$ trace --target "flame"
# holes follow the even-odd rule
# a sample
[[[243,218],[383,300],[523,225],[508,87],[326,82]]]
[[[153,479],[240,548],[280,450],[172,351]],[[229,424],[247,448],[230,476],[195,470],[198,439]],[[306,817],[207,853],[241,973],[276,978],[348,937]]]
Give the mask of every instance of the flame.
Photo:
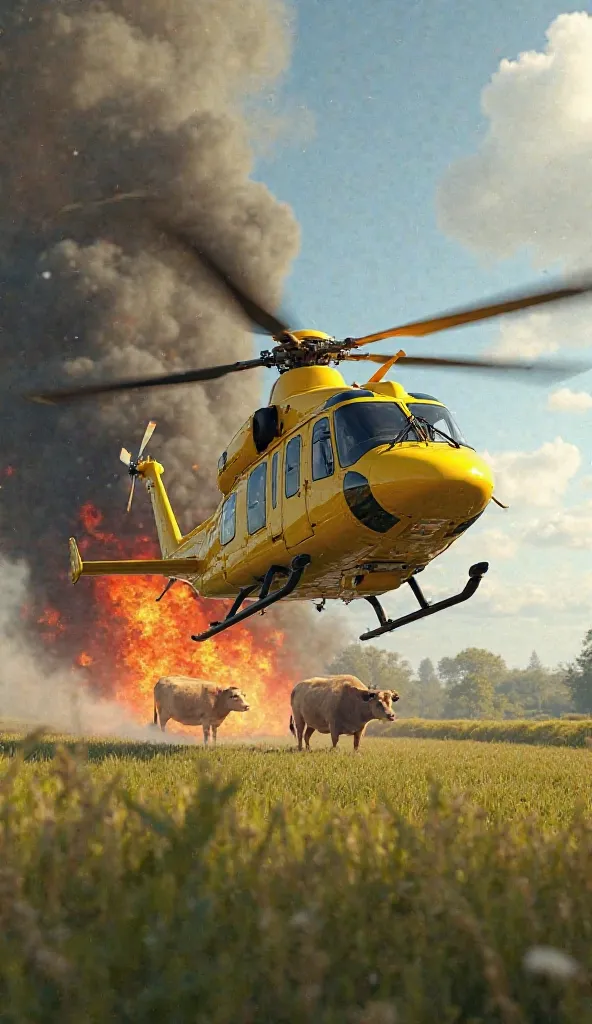
[[[80,594],[80,600],[88,602],[89,624],[83,647],[74,662],[84,669],[90,686],[96,691],[109,693],[142,723],[153,720],[153,686],[162,675],[181,675],[241,687],[251,708],[247,713],[231,713],[221,727],[220,735],[231,737],[286,734],[290,714],[290,693],[295,680],[281,667],[284,636],[278,629],[260,627],[254,631],[247,625],[237,626],[202,644],[192,641],[191,635],[206,629],[212,620],[223,618],[227,602],[201,600],[184,583],[177,582],[158,604],[156,599],[165,587],[165,579],[114,576],[85,579],[77,587],[93,590],[91,594]],[[80,551],[87,551],[90,544],[95,558],[96,541],[102,543],[100,557],[123,557],[122,545],[115,536],[101,530],[102,514],[93,506],[86,503],[79,512],[86,535],[79,542]],[[148,536],[139,536],[125,557],[140,558],[159,557],[154,543]],[[48,609],[42,618],[46,627],[55,631],[66,629],[58,614]],[[166,730],[185,732],[183,727],[170,722]]]
[[[67,629],[61,618],[61,614],[58,610],[51,608],[47,608],[38,619],[38,624],[42,626],[42,635],[47,642],[53,643],[57,640],[58,636]]]

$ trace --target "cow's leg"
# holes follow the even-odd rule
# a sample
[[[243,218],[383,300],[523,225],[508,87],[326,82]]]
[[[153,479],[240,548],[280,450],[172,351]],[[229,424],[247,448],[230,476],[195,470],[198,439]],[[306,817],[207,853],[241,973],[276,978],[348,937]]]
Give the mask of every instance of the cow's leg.
[[[301,751],[302,749],[302,740],[303,734],[305,727],[305,722],[304,718],[300,715],[294,713],[294,720],[296,728],[296,733],[298,744],[298,750]]]
[[[358,752],[360,741],[362,734],[362,730],[357,731],[359,732],[354,733],[353,742],[354,752]]]
[[[212,733],[213,745],[216,746],[217,738],[217,727],[213,725],[212,726]]]
[[[340,734],[335,724],[331,724],[330,729],[331,738],[332,742],[332,749],[336,748],[338,743]]]
[[[209,725],[203,725],[203,728],[204,746],[208,747],[209,736],[210,732],[210,728]]]
[[[164,732],[166,727],[166,725],[169,719],[167,716],[163,717],[162,712],[163,711],[159,710],[159,719],[161,731]]]
[[[308,726],[304,734],[304,738],[306,750],[310,752],[310,739],[315,730],[312,726]]]

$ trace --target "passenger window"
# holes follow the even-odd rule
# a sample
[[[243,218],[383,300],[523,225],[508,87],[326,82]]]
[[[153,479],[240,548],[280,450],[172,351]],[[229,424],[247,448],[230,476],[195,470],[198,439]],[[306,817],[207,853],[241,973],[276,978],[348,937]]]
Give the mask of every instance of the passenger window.
[[[300,487],[300,467],[301,445],[301,437],[298,436],[291,439],[286,446],[285,457],[285,494],[287,498],[297,494]]]
[[[254,534],[265,526],[266,520],[266,491],[267,461],[254,468],[249,477],[247,488],[247,526],[249,534]]]
[[[236,531],[236,493],[232,493],[224,503],[222,511],[220,533],[221,544],[224,545],[234,539]]]
[[[334,471],[334,457],[330,432],[329,419],[326,416],[315,423],[312,438],[312,479],[317,480],[326,478],[332,475]]]
[[[271,478],[271,486],[272,508],[276,509],[277,503],[278,468],[279,460],[279,453],[277,450],[273,455],[272,459]]]

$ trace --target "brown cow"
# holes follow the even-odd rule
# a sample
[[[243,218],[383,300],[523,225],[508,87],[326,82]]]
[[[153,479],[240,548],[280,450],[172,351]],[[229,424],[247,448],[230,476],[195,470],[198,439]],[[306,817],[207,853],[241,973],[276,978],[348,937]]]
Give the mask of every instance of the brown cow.
[[[358,750],[361,737],[368,722],[373,719],[392,721],[396,718],[391,706],[391,701],[395,702],[400,698],[395,690],[370,690],[356,677],[349,674],[309,679],[296,684],[291,695],[292,715],[290,719],[290,730],[298,741],[298,749],[302,750],[303,731],[306,749],[310,750],[309,740],[315,730],[324,734],[330,733],[334,749],[341,735],[354,735],[354,751]]]
[[[216,742],[217,730],[231,711],[245,712],[250,709],[244,694],[238,687],[225,687],[215,683],[182,676],[167,676],[159,679],[154,688],[154,725],[160,724],[162,732],[170,719],[183,725],[196,726],[201,725],[203,729],[204,745],[208,744],[211,727],[214,745]]]

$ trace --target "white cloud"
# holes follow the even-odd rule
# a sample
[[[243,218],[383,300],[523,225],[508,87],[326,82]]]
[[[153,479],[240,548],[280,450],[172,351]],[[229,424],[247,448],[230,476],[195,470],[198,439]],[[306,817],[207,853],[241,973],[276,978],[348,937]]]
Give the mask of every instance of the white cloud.
[[[540,268],[561,262],[571,272],[592,266],[592,191],[590,187],[590,167],[592,163],[592,15],[583,12],[559,15],[548,28],[545,52],[527,51],[514,60],[503,60],[482,93],[481,108],[490,125],[479,151],[454,163],[443,180],[438,195],[439,220],[443,230],[476,251],[507,258],[526,250]],[[586,346],[592,343],[589,302],[584,301],[568,307],[564,305],[505,322],[496,349],[506,355],[537,355],[555,350],[559,345]]]
[[[515,555],[518,549],[519,543],[515,534],[507,533],[500,529],[490,529],[483,532],[480,537],[475,538],[475,542],[478,543],[483,553],[482,557],[488,559],[512,559]]]
[[[482,453],[492,467],[495,475],[495,494],[503,501],[508,504],[550,507],[556,504],[565,492],[569,483],[580,467],[581,457],[578,447],[558,437],[553,441],[544,443],[539,449],[532,452],[510,451],[497,454]]]
[[[562,388],[549,395],[548,400],[548,409],[555,411],[563,411],[577,413],[588,412],[592,407],[592,394],[583,391],[579,392],[575,392],[568,388]]]
[[[495,510],[490,513],[496,518],[495,513],[499,512],[500,517],[503,521],[503,528],[482,528],[477,524],[460,537],[450,549],[450,554],[446,556],[447,563],[453,552],[469,565],[471,561],[487,560],[491,561],[508,560],[514,558],[518,550],[520,541],[520,532],[515,523],[508,519],[509,511]]]
[[[511,617],[518,615],[545,623],[551,628],[553,619],[559,615],[580,615],[584,606],[592,603],[592,572],[579,578],[576,587],[572,578],[557,578],[544,582],[531,582],[517,579],[512,585],[495,578],[486,577],[472,608],[473,612],[482,616]]]
[[[532,544],[542,547],[557,546],[580,550],[592,550],[592,502],[588,502],[579,506],[560,510],[547,519],[534,521],[530,526],[525,535],[525,540]]]

